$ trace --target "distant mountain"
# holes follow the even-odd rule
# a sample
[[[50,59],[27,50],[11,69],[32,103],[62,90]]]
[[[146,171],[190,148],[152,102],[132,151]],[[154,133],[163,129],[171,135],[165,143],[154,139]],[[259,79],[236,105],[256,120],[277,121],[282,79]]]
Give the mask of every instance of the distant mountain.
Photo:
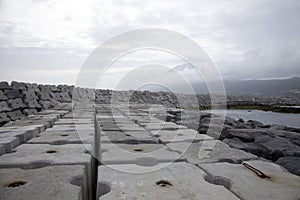
[[[224,80],[224,84],[226,92],[229,95],[254,96],[259,96],[282,97],[289,97],[300,98],[300,77],[295,77],[286,79],[281,79],[251,80]],[[194,70],[193,66],[187,63],[180,65],[171,68],[181,74],[191,81],[191,85],[195,92],[199,94],[207,94],[208,90],[205,83],[201,82],[197,83],[194,81],[200,79],[193,70]],[[158,85],[147,85],[146,87],[140,88],[141,90],[160,91],[164,91],[169,92],[168,88]],[[175,92],[186,93],[184,85],[179,82],[174,81],[172,84],[174,89],[174,85],[177,91],[172,91]],[[210,84],[214,84],[212,81]]]
[[[224,83],[226,90],[227,94],[244,95],[256,95],[260,96],[293,97],[300,97],[300,77],[292,77],[294,78],[286,79],[281,79],[259,80],[254,80],[232,81],[224,81]]]
[[[252,96],[260,96],[283,97],[289,97],[300,98],[300,77],[294,77],[289,79],[281,79],[259,80],[224,80],[224,84],[225,88],[227,94],[231,95]],[[196,93],[204,94],[208,93],[205,83],[201,83],[197,84],[193,83],[192,86]]]
[[[227,94],[247,96],[264,96],[287,97],[300,97],[300,77],[295,77],[287,79],[279,79],[257,80],[224,80],[224,84],[225,88]],[[192,65],[187,63],[173,67],[173,69],[180,73],[184,75],[188,71],[193,71],[194,69]],[[192,86],[196,93],[208,93],[207,86],[203,83],[192,83]],[[188,74],[193,74],[192,72]]]

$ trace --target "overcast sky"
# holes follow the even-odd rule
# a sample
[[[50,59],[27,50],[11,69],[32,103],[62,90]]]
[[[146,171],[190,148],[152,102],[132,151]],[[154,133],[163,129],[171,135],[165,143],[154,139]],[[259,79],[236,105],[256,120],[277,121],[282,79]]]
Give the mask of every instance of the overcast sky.
[[[133,1],[109,0],[85,0],[81,1],[65,0],[0,0],[0,80],[16,80],[20,81],[58,84],[63,83],[74,84],[80,67],[91,52],[104,41],[117,34],[134,29],[149,27],[164,28],[184,34],[195,41],[206,51],[218,68],[224,79],[282,78],[294,76],[300,76],[300,0],[221,0],[216,1],[202,0],[169,0]],[[106,87],[113,83],[115,78],[119,76],[131,67],[144,64],[158,63],[173,67],[184,63],[181,59],[171,55],[163,55],[159,53],[143,51],[127,57],[117,63],[110,71],[107,76]],[[189,74],[186,70],[184,74]]]

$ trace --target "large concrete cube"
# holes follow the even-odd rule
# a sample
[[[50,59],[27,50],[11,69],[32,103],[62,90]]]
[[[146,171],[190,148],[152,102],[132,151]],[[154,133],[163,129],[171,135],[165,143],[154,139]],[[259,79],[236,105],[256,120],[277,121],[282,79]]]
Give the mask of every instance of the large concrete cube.
[[[276,164],[263,161],[249,161],[244,162],[255,168],[259,170],[270,178],[261,178],[254,172],[241,164],[220,163],[206,164],[200,164],[199,166],[209,174],[207,180],[213,183],[220,184],[225,186],[239,197],[242,199],[253,200],[261,199],[268,200],[294,200],[300,198],[300,177],[292,174],[286,171],[280,166]]]
[[[133,165],[101,166],[99,167],[98,186],[97,193],[101,200],[135,199],[152,200],[156,199],[165,200],[180,200],[184,199],[193,200],[219,199],[226,200],[238,200],[239,198],[222,186],[214,185],[209,183],[205,180],[206,174],[201,170],[195,166],[187,163],[174,163],[167,166],[160,164],[150,167],[144,167]],[[134,173],[127,173],[128,169],[136,172]]]
[[[218,140],[208,140],[206,141],[202,141],[194,143],[183,142],[171,143],[166,144],[168,148],[172,150],[180,153],[183,158],[187,159],[187,161],[194,164],[205,163],[223,162],[238,163],[243,162],[241,161],[258,159],[258,157],[252,154],[239,150],[231,148],[226,144]]]
[[[182,161],[179,154],[175,152],[169,151],[164,145],[160,144],[107,144],[103,143],[101,145],[101,149],[102,155],[101,153],[102,160],[100,161],[104,164],[135,164],[139,165],[144,166],[154,165],[161,162],[168,163],[176,161]]]
[[[84,166],[76,165],[72,166],[51,166],[42,168],[34,169],[28,169],[26,170],[18,168],[4,169],[0,169],[0,200],[16,200],[29,199],[36,200],[40,199],[47,200],[77,200],[88,199],[87,185],[87,178],[85,175],[85,171]]]

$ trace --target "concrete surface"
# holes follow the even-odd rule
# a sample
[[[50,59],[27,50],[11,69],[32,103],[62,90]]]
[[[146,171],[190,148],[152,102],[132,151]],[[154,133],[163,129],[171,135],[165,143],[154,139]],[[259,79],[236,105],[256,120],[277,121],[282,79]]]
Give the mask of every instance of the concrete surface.
[[[47,200],[77,200],[88,199],[87,186],[87,180],[85,176],[85,171],[84,166],[76,165],[72,166],[53,166],[36,169],[27,169],[27,170],[16,168],[4,169],[0,169],[0,200],[17,200],[28,199],[36,200],[40,199]]]

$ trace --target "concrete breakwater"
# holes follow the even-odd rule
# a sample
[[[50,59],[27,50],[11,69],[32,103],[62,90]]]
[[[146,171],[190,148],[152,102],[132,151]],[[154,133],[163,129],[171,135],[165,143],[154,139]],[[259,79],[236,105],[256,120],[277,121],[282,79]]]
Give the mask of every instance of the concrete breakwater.
[[[91,200],[102,199],[149,199],[175,200],[234,199],[241,200],[264,199],[279,199],[292,200],[300,198],[300,177],[290,173],[278,165],[252,153],[232,148],[227,144],[214,138],[218,133],[210,135],[206,133],[205,126],[209,124],[212,117],[219,117],[206,114],[199,116],[193,116],[185,113],[176,102],[179,95],[168,93],[132,92],[128,91],[116,92],[105,90],[97,90],[58,86],[59,87],[46,86],[48,92],[42,93],[39,85],[35,92],[35,100],[41,107],[33,107],[33,114],[25,113],[25,109],[29,109],[25,91],[31,91],[27,85],[26,90],[16,89],[7,89],[3,91],[8,107],[13,106],[11,99],[18,102],[22,101],[24,105],[3,113],[19,111],[22,115],[20,120],[11,121],[0,127],[0,200],[37,199]],[[258,122],[249,122],[237,121],[226,118],[225,127],[232,126],[234,130],[240,128],[254,131],[258,128],[266,128]],[[242,140],[253,142],[245,134],[229,133],[233,137],[238,137]],[[196,122],[197,130],[193,130],[191,120],[195,121],[196,117],[200,118],[202,130],[198,129],[199,123]],[[21,95],[17,98],[7,98],[8,91],[16,91]],[[195,105],[193,101],[185,96],[184,107]],[[292,140],[295,135],[290,133],[286,139]],[[98,161],[89,153],[99,154]],[[125,104],[129,95],[130,105]],[[179,118],[185,123],[177,124]],[[296,134],[295,130],[287,130]],[[259,135],[260,141],[265,139]],[[71,102],[71,96],[76,102]]]
[[[10,121],[13,121],[45,109],[51,108],[60,103],[72,102],[72,98],[74,100],[89,98],[91,102],[98,103],[111,103],[112,97],[118,102],[122,102],[128,97],[130,102],[137,103],[143,103],[160,104],[166,107],[180,108],[193,108],[197,107],[202,108],[209,108],[211,105],[211,100],[209,95],[202,95],[176,94],[165,92],[133,91],[117,91],[97,89],[91,89],[75,88],[74,86],[62,85],[44,85],[32,83],[26,83],[13,81],[10,85],[6,82],[0,82],[0,126]],[[284,98],[270,98],[254,97],[232,96],[227,96],[226,102],[228,107],[239,105],[268,105],[272,104],[279,105],[300,105],[300,99]]]

